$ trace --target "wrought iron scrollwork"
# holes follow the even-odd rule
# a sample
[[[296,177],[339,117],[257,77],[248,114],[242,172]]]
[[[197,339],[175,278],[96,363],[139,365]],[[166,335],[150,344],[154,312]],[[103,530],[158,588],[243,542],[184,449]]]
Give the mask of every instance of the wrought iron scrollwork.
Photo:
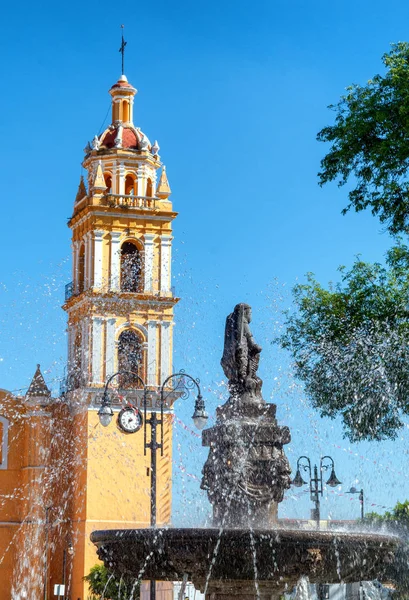
[[[201,396],[200,383],[200,378],[194,378],[186,373],[184,369],[182,369],[166,378],[161,387],[161,402],[166,402],[166,399],[172,394],[176,392],[180,392],[180,398],[185,399],[189,397],[191,392],[196,388],[199,396]],[[172,386],[166,395],[165,393],[165,388],[170,387],[166,384],[172,382]]]

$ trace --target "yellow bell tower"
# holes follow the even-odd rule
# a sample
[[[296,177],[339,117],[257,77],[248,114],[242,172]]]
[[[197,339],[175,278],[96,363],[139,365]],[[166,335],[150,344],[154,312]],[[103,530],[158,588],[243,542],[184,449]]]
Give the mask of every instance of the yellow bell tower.
[[[88,597],[82,578],[97,561],[95,547],[88,541],[91,530],[148,526],[150,521],[149,472],[149,456],[144,456],[143,431],[127,435],[118,429],[115,419],[106,429],[100,426],[97,413],[101,404],[101,389],[108,377],[119,371],[129,373],[115,377],[110,388],[114,411],[119,411],[125,401],[141,406],[143,392],[138,379],[129,372],[137,373],[148,386],[148,407],[155,410],[159,405],[158,392],[160,385],[172,372],[173,308],[176,302],[171,286],[172,221],[176,216],[169,198],[170,190],[165,168],[161,163],[158,142],[152,143],[133,121],[134,101],[137,91],[123,74],[109,91],[112,98],[112,124],[86,147],[83,165],[87,172],[86,182],[81,178],[71,219],[73,264],[72,281],[66,288],[65,310],[68,316],[68,365],[66,398],[71,411],[72,485],[69,515],[72,526],[73,545],[71,595],[76,600]],[[159,524],[169,522],[171,505],[172,415],[168,405],[164,418],[164,455],[158,459],[157,502]]]
[[[144,133],[133,124],[133,102],[137,91],[127,81],[124,74],[110,90],[112,98],[112,124],[85,149],[86,155],[83,164],[88,173],[88,194],[83,180],[81,180],[69,226],[72,230],[73,264],[73,282],[67,288],[65,309],[68,314],[68,379],[70,388],[100,387],[107,377],[125,366],[133,366],[149,385],[157,385],[171,373],[173,307],[175,303],[171,288],[171,254],[172,236],[171,223],[176,214],[169,199],[170,191],[165,169],[160,162],[158,143],[152,144]],[[162,166],[162,172],[157,185],[157,172]]]

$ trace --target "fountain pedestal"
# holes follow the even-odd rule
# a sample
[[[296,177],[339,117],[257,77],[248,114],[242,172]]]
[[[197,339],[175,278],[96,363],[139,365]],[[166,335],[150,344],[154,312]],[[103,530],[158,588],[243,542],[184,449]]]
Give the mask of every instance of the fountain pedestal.
[[[203,431],[202,443],[210,448],[208,458],[203,469],[202,489],[206,490],[213,509],[213,525],[224,527],[267,527],[276,522],[277,504],[282,501],[285,490],[290,486],[290,467],[282,446],[292,441],[288,427],[279,427],[276,418],[276,405],[266,404],[260,395],[250,401],[232,396],[225,405],[217,409],[217,421],[215,426]]]

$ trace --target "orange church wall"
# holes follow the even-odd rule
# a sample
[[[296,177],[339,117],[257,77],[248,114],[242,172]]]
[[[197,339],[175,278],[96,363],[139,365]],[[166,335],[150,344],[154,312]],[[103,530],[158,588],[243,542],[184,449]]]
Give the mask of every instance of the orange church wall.
[[[70,584],[71,596],[73,600],[84,600],[87,598],[88,592],[87,594],[88,587],[83,580],[83,576],[88,573],[85,566],[85,559],[88,542],[88,538],[86,530],[85,522],[75,523],[73,529],[74,534],[73,551],[73,555],[70,564]]]
[[[73,416],[70,423],[71,432],[67,437],[67,443],[71,444],[72,455],[75,459],[70,466],[72,481],[72,495],[68,517],[70,523],[74,553],[67,566],[67,581],[70,580],[72,596],[74,600],[87,598],[87,586],[83,581],[83,577],[98,561],[95,547],[90,541],[90,535],[95,529],[145,527],[150,525],[150,450],[144,457],[143,446],[143,428],[134,434],[127,435],[119,430],[116,425],[116,414],[110,426],[104,429],[100,424],[96,410],[88,410],[84,407]],[[165,414],[164,457],[157,453],[158,465],[158,488],[157,493],[158,515],[158,523],[170,523],[171,487],[171,432],[172,414]],[[61,583],[62,557],[54,559],[55,567],[50,567],[56,583]],[[57,496],[53,502],[58,503]]]
[[[1,559],[0,568],[0,598],[11,598],[11,586],[13,570],[13,567],[16,561],[16,547],[14,543],[19,526],[18,524],[13,524],[7,525],[3,523],[0,526],[0,555]]]
[[[144,457],[143,442],[143,428],[134,434],[126,435],[116,427],[116,414],[109,428],[102,428],[96,411],[75,405],[75,412],[63,403],[55,403],[50,410],[51,416],[32,416],[26,419],[27,409],[22,399],[7,398],[0,410],[9,420],[9,469],[0,471],[0,487],[2,498],[0,504],[0,598],[10,597],[12,584],[26,582],[41,595],[44,583],[44,564],[45,532],[48,527],[48,588],[51,592],[54,583],[62,583],[64,554],[70,542],[73,546],[73,555],[66,555],[66,584],[70,586],[72,600],[86,600],[88,593],[83,577],[98,560],[95,547],[89,540],[92,531],[103,528],[126,528],[150,526],[150,449]],[[170,458],[172,451],[171,435],[173,415],[165,413],[164,456],[157,452],[157,524],[170,522],[172,464]],[[169,584],[163,584],[163,595],[171,596]],[[34,522],[28,525],[21,522],[27,517]],[[26,568],[21,567],[23,554],[26,558]],[[45,506],[49,507],[46,525]]]
[[[1,492],[0,513],[0,522],[20,522],[21,502],[19,499],[19,494],[15,492],[22,488],[22,475],[20,471],[0,471],[0,488]],[[0,549],[0,557],[2,556]]]
[[[144,457],[143,444],[143,427],[135,434],[125,434],[116,427],[116,414],[109,427],[103,428],[99,423],[97,412],[91,409],[88,413],[88,443],[86,521],[85,534],[85,561],[84,566],[86,574],[98,561],[95,546],[91,543],[89,537],[93,530],[101,529],[147,527],[150,523],[150,450]],[[158,487],[157,491],[158,523],[170,523],[171,486],[172,467],[169,458],[171,450],[171,423],[172,415],[165,415],[164,445],[167,456],[161,457],[158,450]]]
[[[88,466],[88,481],[87,520],[125,522],[145,524],[149,522],[149,490],[150,480],[147,470],[150,464],[149,456],[144,456],[143,443],[143,428],[134,434],[125,434],[116,428],[116,415],[109,427],[103,428],[99,423],[97,411],[89,411]]]

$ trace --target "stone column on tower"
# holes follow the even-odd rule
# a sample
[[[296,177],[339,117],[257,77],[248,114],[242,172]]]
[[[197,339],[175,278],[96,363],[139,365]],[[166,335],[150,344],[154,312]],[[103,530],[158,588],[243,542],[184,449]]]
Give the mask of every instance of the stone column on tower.
[[[154,255],[154,246],[155,234],[150,233],[146,233],[144,237],[145,245],[145,276],[144,287],[145,293],[151,293],[153,290],[153,283]]]
[[[105,233],[102,229],[102,231],[94,231],[94,278],[93,276],[95,290],[101,290],[104,286],[103,261],[103,238]]]
[[[116,231],[111,233],[111,244],[110,267],[110,289],[115,292],[119,291],[120,277],[120,244],[121,232]]]
[[[170,285],[171,281],[170,277],[171,275],[171,245],[172,237],[169,235],[163,235],[161,238],[161,266],[160,289],[162,294],[166,296],[170,293],[171,289]]]

